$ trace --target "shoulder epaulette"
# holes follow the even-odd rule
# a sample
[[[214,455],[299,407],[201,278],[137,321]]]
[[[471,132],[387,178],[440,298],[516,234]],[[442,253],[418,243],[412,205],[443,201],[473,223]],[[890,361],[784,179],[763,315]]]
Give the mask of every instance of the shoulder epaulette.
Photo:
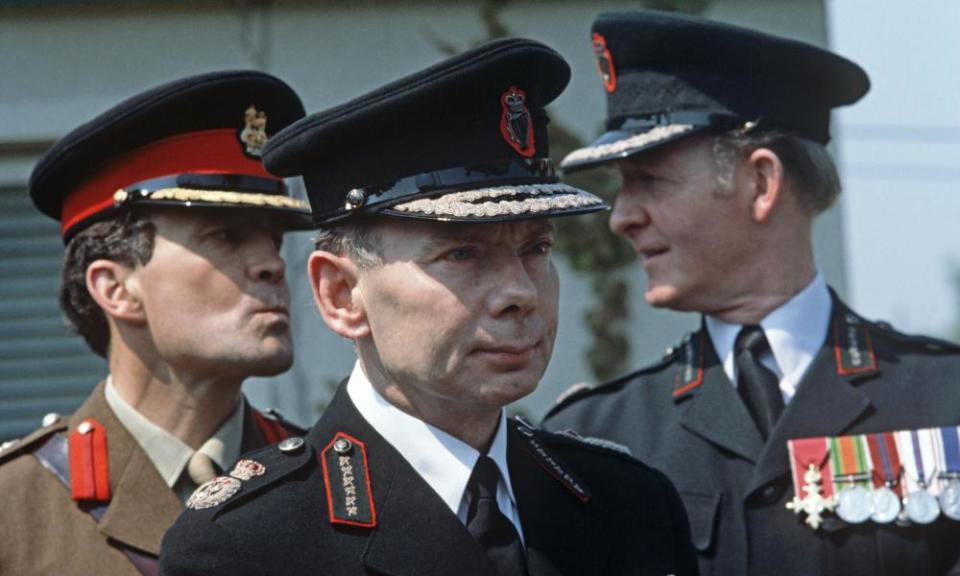
[[[313,452],[302,437],[292,435],[279,443],[244,454],[227,475],[219,476],[200,486],[187,501],[186,506],[190,511],[213,509],[210,513],[211,520],[228,509],[240,504],[250,497],[289,475],[313,459]]]
[[[607,451],[611,451],[628,456],[632,455],[630,449],[624,445],[604,438],[588,436],[583,436],[573,429],[567,429],[554,432],[545,432],[545,433],[572,439],[580,443],[588,445],[592,447],[598,447]]]
[[[638,462],[632,457],[630,449],[626,446],[603,438],[593,437],[584,437],[574,430],[568,429],[554,432],[535,427],[519,416],[513,416],[520,427],[525,429],[525,434],[541,439],[546,443],[572,447],[606,455],[612,455],[633,462]]]
[[[554,405],[548,413],[548,416],[578,400],[596,394],[612,391],[624,385],[637,377],[655,373],[660,371],[674,363],[692,334],[687,333],[679,346],[667,348],[662,357],[658,360],[641,368],[597,385],[591,385],[584,383],[574,384],[559,395]]]
[[[582,392],[585,392],[593,389],[594,385],[584,382],[579,382],[570,386],[557,397],[555,401],[555,405],[563,404],[568,399]]]
[[[29,453],[42,445],[42,441],[47,438],[52,434],[68,429],[69,418],[53,413],[51,413],[44,417],[41,427],[22,439],[17,440],[0,450],[0,464],[1,464],[23,453]]]
[[[876,331],[886,336],[902,342],[914,343],[926,350],[933,353],[960,353],[960,344],[953,342],[926,335],[908,334],[896,330],[890,323],[883,321],[875,321],[863,320],[868,324]]]
[[[377,514],[374,501],[366,445],[362,440],[343,431],[338,431],[319,452],[326,494],[329,523],[338,524],[370,529],[377,526]]]
[[[677,359],[683,355],[684,349],[695,333],[687,333],[677,346],[668,347],[660,359],[642,367],[634,371],[599,385],[597,388],[615,387],[623,384],[638,377],[658,372],[672,365]]]
[[[669,367],[682,355],[684,347],[687,343],[693,337],[693,333],[687,333],[679,344],[675,346],[668,347],[664,352],[660,359],[652,362],[630,373],[610,381],[602,385],[610,384],[614,385],[619,384],[639,376],[655,373]]]
[[[638,463],[627,446],[602,438],[581,436],[574,430],[568,429],[555,432],[541,430],[537,431],[538,436],[548,444],[556,446],[563,446],[578,450],[583,450],[632,463]]]

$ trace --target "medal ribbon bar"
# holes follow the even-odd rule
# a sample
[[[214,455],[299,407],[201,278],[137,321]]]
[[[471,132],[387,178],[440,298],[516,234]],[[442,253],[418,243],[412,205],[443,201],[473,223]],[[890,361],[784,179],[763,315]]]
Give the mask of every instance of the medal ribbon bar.
[[[881,434],[872,434],[867,437],[873,467],[873,480],[875,488],[887,487],[893,491],[897,496],[902,498],[903,494],[901,489],[900,482],[902,471],[899,454],[893,434],[888,432]]]
[[[864,487],[869,486],[870,477],[870,469],[868,459],[868,451],[864,449],[862,436],[842,436],[829,438],[830,448],[830,463],[834,479],[836,483],[859,485]]]
[[[960,427],[944,427],[937,430],[937,436],[940,443],[939,459],[941,488],[938,498],[939,506],[945,516],[954,520],[960,520]]]

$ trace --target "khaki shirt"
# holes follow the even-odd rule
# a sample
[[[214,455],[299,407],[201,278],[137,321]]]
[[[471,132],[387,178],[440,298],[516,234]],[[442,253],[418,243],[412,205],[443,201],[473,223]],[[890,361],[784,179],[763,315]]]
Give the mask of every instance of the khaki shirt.
[[[229,472],[228,467],[238,459],[241,453],[244,419],[245,400],[240,397],[232,414],[196,451],[173,435],[149,420],[123,399],[108,376],[105,388],[105,398],[108,405],[122,425],[134,438],[158,471],[168,487],[173,488],[181,501],[185,502],[197,487],[185,471],[192,456],[198,452],[203,453],[223,473]]]

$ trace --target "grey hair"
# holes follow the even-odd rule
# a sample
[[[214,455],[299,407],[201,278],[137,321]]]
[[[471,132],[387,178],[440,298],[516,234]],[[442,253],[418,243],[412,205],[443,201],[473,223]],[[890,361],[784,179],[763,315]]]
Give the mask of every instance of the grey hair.
[[[835,164],[824,146],[812,141],[792,135],[774,131],[745,132],[741,131],[731,131],[714,137],[713,153],[719,187],[722,192],[732,190],[735,167],[738,161],[759,148],[771,149],[783,163],[786,178],[791,184],[802,207],[812,215],[820,214],[831,207],[841,192],[841,185]]]
[[[342,256],[346,256],[362,270],[373,268],[383,263],[383,247],[381,237],[370,220],[361,218],[331,227],[320,229],[314,240],[314,249]]]

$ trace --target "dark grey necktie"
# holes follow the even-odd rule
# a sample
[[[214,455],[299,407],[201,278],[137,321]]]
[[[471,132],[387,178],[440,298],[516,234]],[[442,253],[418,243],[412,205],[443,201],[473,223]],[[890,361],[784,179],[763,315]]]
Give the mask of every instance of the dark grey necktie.
[[[749,325],[743,327],[737,337],[734,348],[736,366],[738,375],[737,382],[738,393],[754,420],[764,439],[768,438],[784,407],[783,397],[779,387],[779,379],[774,373],[761,363],[759,359],[762,354],[770,350],[769,344],[760,326]]]
[[[496,499],[499,471],[494,461],[486,455],[481,455],[476,464],[467,485],[467,492],[470,496],[466,527],[471,534],[484,550],[500,576],[526,576],[527,572],[523,546],[519,536],[511,521],[500,511]]]

